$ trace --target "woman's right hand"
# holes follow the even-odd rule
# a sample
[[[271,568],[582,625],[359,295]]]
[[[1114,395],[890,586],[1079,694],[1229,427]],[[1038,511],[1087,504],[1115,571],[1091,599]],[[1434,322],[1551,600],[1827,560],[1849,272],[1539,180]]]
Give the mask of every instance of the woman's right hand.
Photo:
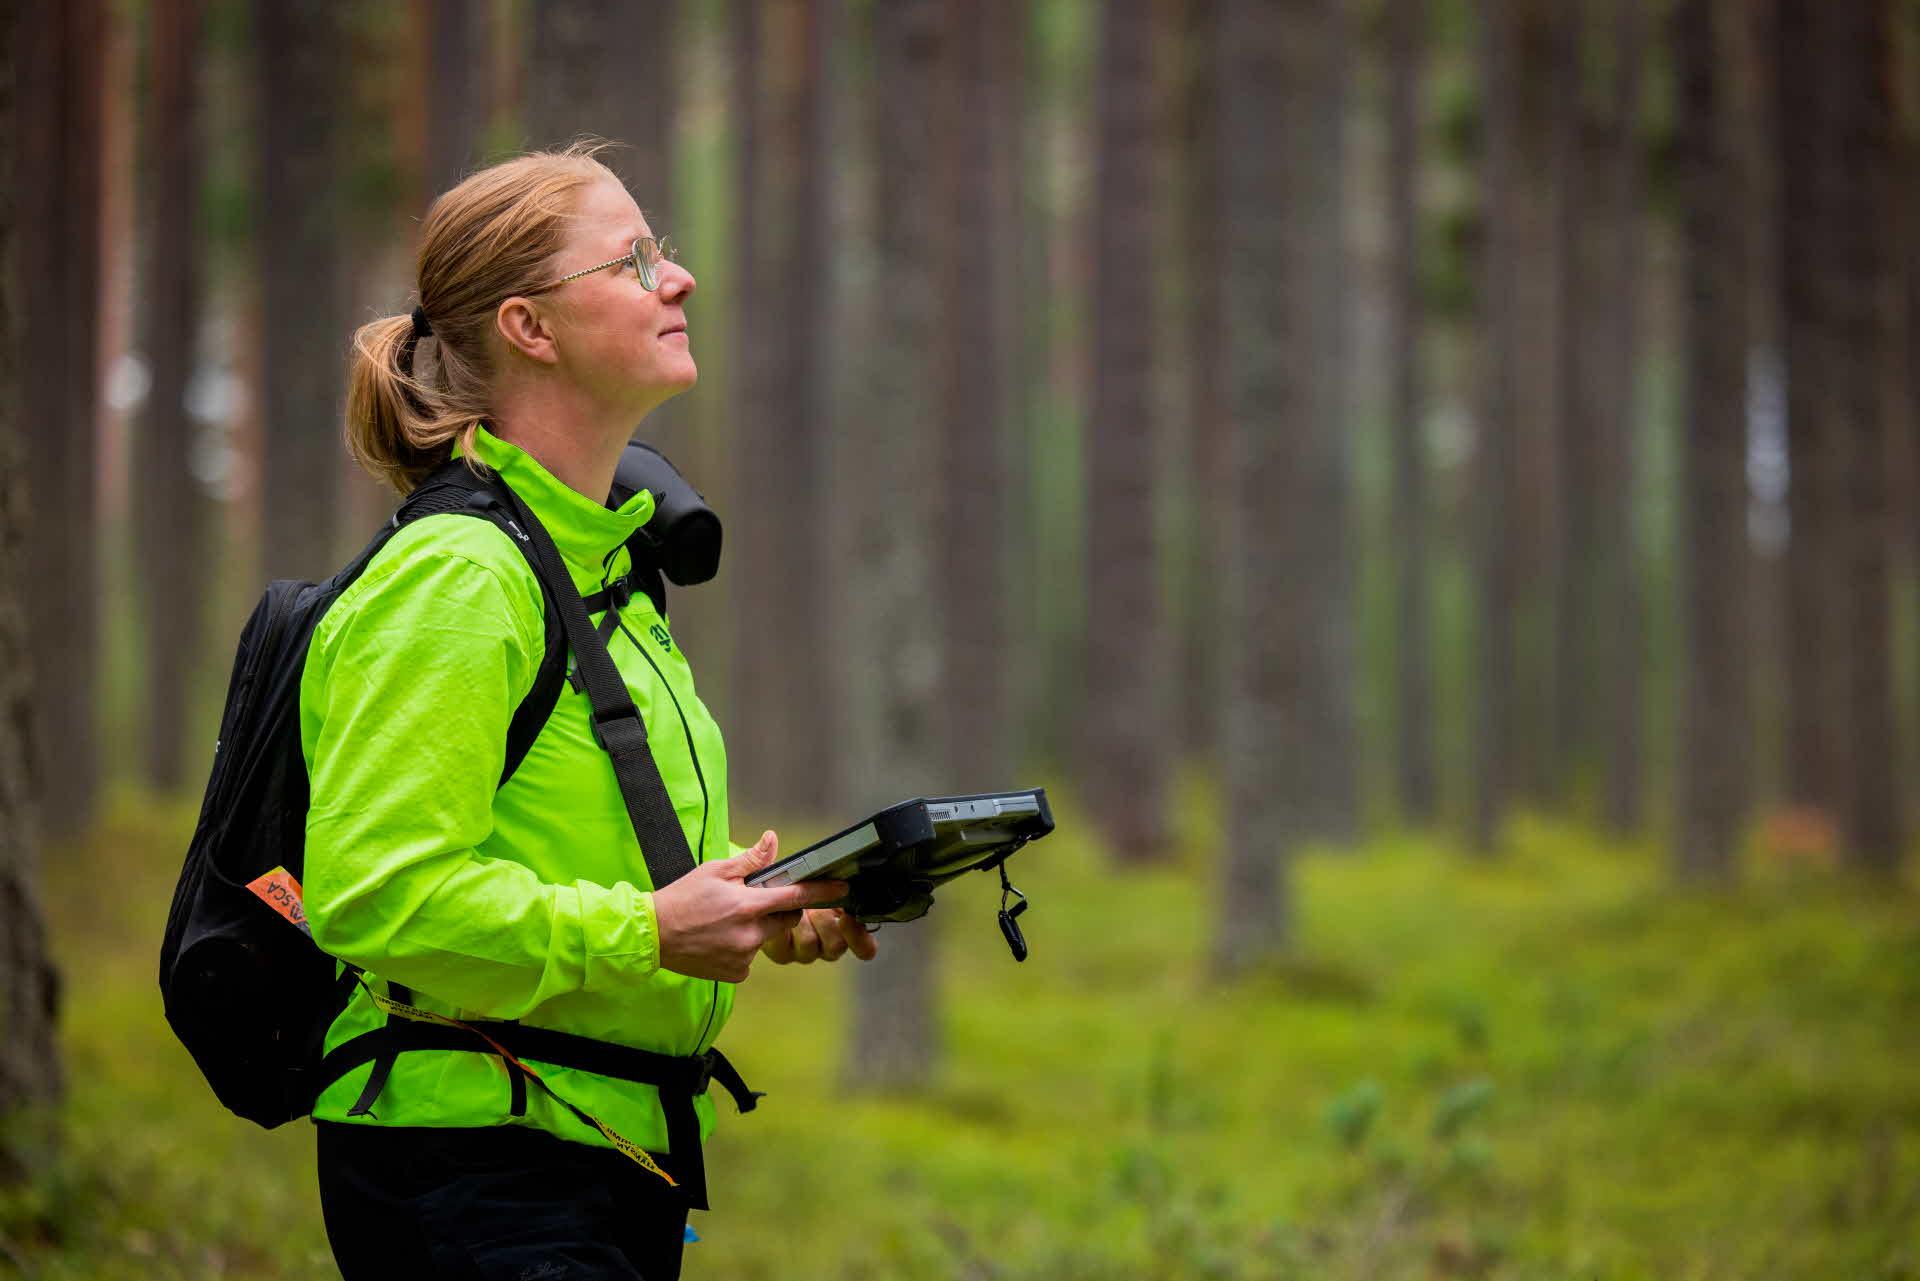
[[[773,889],[745,886],[744,878],[778,859],[777,834],[768,829],[754,847],[727,859],[701,864],[653,895],[661,968],[692,977],[738,983],[744,981],[763,942],[791,931],[805,908],[842,899],[849,890],[845,881],[814,880]]]

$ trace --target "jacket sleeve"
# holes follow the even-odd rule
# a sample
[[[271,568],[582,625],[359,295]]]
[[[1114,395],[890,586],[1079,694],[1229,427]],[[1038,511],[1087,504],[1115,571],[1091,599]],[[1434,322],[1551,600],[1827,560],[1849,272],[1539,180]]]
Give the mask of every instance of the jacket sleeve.
[[[437,998],[490,1017],[518,1018],[564,992],[616,989],[643,981],[659,968],[652,895],[629,884],[545,883],[530,868],[476,851],[492,830],[492,802],[504,764],[506,732],[513,711],[532,684],[545,645],[537,603],[491,568],[455,553],[418,552],[375,567],[337,602],[316,633],[303,680],[301,705],[311,784],[304,887],[308,919],[315,941],[328,953]],[[553,822],[566,822],[567,797],[554,796]]]

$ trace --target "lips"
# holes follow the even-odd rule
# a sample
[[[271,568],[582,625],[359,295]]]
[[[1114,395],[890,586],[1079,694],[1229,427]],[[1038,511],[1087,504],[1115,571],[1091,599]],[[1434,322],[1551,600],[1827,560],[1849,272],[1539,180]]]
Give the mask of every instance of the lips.
[[[659,336],[666,336],[677,333],[685,334],[686,330],[686,326],[684,321],[661,330]]]

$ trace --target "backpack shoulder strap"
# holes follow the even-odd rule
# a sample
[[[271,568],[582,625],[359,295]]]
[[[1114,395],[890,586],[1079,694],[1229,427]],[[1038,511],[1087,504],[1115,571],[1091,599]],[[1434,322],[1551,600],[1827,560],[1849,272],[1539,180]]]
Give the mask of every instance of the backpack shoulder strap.
[[[488,482],[475,474],[462,460],[454,459],[436,469],[404,499],[390,522],[394,529],[433,514],[460,514],[488,520],[509,536],[509,541],[525,555],[545,593],[547,586],[525,542],[515,537],[501,506],[481,504],[479,496],[488,493]],[[544,610],[544,650],[532,687],[515,710],[507,732],[504,765],[498,786],[504,786],[517,770],[552,713],[565,682],[567,649],[565,633],[555,608]]]
[[[441,512],[463,512],[491,519],[523,553],[542,587],[547,607],[547,653],[534,689],[516,712],[510,731],[519,730],[529,745],[559,695],[556,682],[543,708],[532,701],[557,654],[563,680],[566,654],[570,649],[592,705],[590,723],[596,740],[611,758],[618,784],[654,888],[663,888],[694,868],[696,862],[652,752],[644,723],[605,644],[593,628],[586,605],[541,522],[496,472],[480,478],[457,459],[434,471],[394,516],[396,524]],[[564,633],[556,640],[555,626]]]
[[[618,784],[654,888],[662,889],[695,867],[694,857],[649,745],[647,729],[605,644],[593,628],[584,600],[576,590],[547,531],[507,484],[496,479],[478,501],[490,501],[502,509],[510,532],[528,555],[547,592],[548,603],[558,615],[592,706],[590,724],[596,741],[610,755]]]

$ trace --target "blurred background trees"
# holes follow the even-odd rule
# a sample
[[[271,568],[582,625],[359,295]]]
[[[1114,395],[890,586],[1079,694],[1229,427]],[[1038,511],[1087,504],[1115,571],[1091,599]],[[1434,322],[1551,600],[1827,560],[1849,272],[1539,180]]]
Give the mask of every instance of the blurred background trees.
[[[419,0],[412,4],[144,0],[30,5],[13,15],[7,415],[32,497],[17,576],[33,667],[33,781],[49,838],[86,833],[106,778],[182,795],[197,789],[237,625],[266,575],[326,574],[389,502],[347,476],[337,422],[351,327],[411,307],[411,239],[427,198],[485,159],[590,133],[625,143],[613,162],[701,282],[689,308],[703,384],[638,429],[677,458],[729,523],[726,579],[674,596],[675,621],[729,739],[742,839],[778,818],[789,850],[895,795],[1045,784],[1122,868],[1220,866],[1208,949],[1223,972],[1255,966],[1289,946],[1288,859],[1390,828],[1449,832],[1491,857],[1522,810],[1667,844],[1675,875],[1711,885],[1737,879],[1756,832],[1788,820],[1870,876],[1902,875],[1920,726],[1920,91],[1920,16],[1911,3],[1790,0],[690,0],[653,4]],[[860,984],[851,1034],[906,1089],[936,1062],[930,923],[899,930]]]

